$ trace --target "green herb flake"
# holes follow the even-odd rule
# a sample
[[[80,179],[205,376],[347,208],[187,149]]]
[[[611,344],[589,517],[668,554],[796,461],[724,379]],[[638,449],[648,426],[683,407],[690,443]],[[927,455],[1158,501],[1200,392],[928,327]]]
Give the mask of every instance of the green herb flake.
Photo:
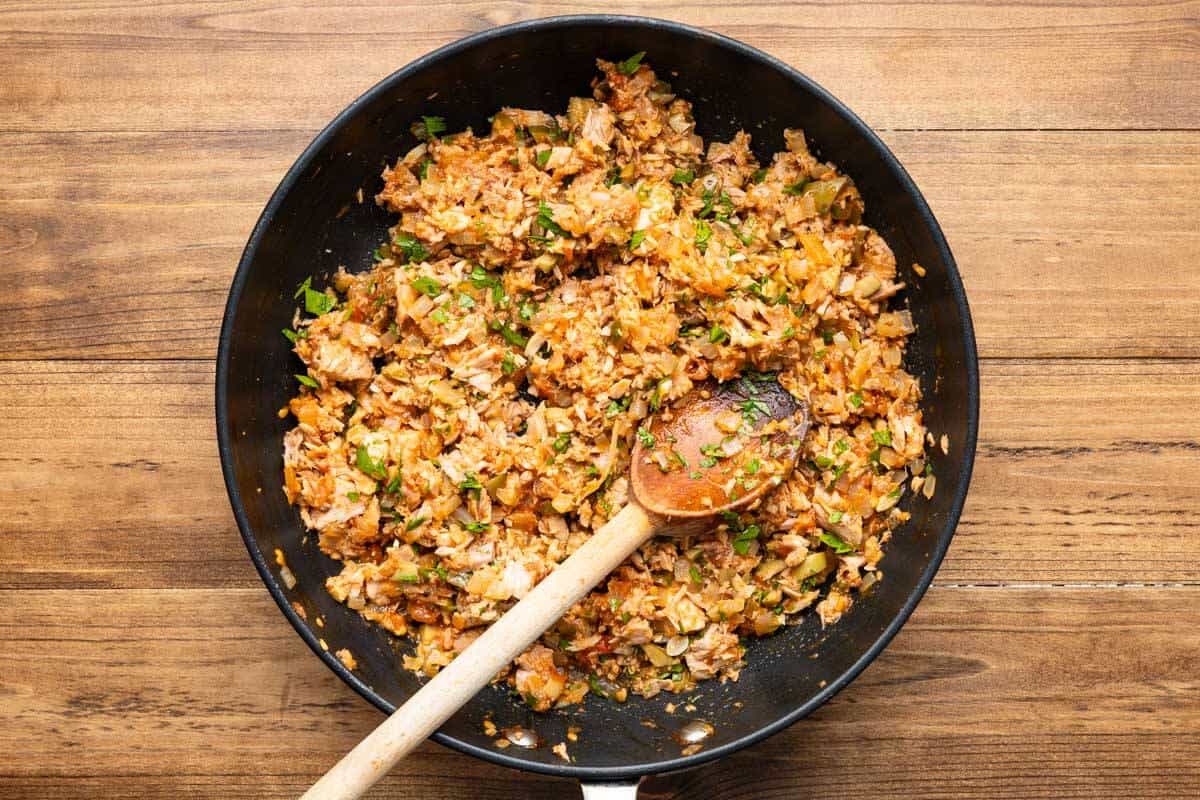
[[[281,332],[288,340],[294,344],[300,339],[304,339],[308,337],[308,332],[307,328],[303,328],[298,331],[294,331],[285,327]]]
[[[475,307],[476,303],[475,299],[471,295],[464,293],[460,293],[458,296],[458,304],[460,308],[469,309]]]
[[[751,181],[755,184],[760,184],[764,181],[768,171],[766,167],[764,167],[757,169],[751,174]]]
[[[506,352],[502,360],[501,365],[502,373],[507,376],[513,374],[517,368],[517,364],[512,354],[507,352]]]
[[[442,309],[437,309],[429,315],[434,322],[445,325],[449,320],[447,313]]]
[[[564,453],[569,448],[572,434],[565,432],[558,435],[552,445],[553,449],[558,453]]]
[[[421,276],[411,281],[411,286],[418,291],[430,297],[438,297],[442,292],[442,285],[436,280],[427,276]]]
[[[647,430],[643,427],[638,429],[637,436],[643,447],[647,449],[653,449],[655,446],[655,437]]]
[[[545,230],[558,236],[566,238],[572,238],[570,234],[553,220],[553,212],[549,205],[544,202],[539,202],[539,209],[537,219],[537,223]]]
[[[859,393],[853,393],[849,398],[849,403],[855,408],[859,408],[863,405],[864,401],[863,396]]]
[[[422,116],[420,121],[413,124],[412,131],[417,138],[428,141],[436,138],[447,129],[444,118],[436,116]]]
[[[323,292],[319,292],[307,287],[304,289],[305,305],[305,309],[308,313],[319,316],[328,312],[334,309],[337,303],[336,299]]]
[[[629,240],[629,249],[636,250],[642,243],[645,239],[647,233],[643,230],[638,230],[633,232]]]
[[[756,541],[761,532],[759,525],[749,525],[741,531],[737,533],[732,543],[733,548],[738,555],[747,555],[751,542]]]
[[[522,335],[514,329],[506,322],[502,323],[497,320],[493,320],[491,324],[492,329],[498,331],[509,345],[523,349],[528,342],[527,338]]]
[[[310,388],[319,388],[318,382],[312,378],[306,375],[296,374],[294,377],[303,385]]]
[[[357,502],[360,498],[360,493],[356,491],[352,491],[347,493],[346,498],[352,502]]]
[[[751,398],[742,402],[740,408],[743,416],[747,423],[752,426],[756,421],[757,417],[761,416],[765,418],[770,415],[770,408],[761,400],[757,398]]]
[[[745,468],[745,473],[752,475],[757,474],[761,468],[761,463],[759,459],[755,458],[750,460]]]
[[[293,296],[294,299],[298,299],[306,290],[310,288],[312,279],[309,275],[298,287]]]
[[[694,565],[689,566],[689,577],[693,583],[702,583],[702,575],[699,569]]]
[[[814,462],[818,468],[824,470],[832,466],[834,462],[832,458],[824,455],[818,455],[814,460]]]
[[[695,227],[695,243],[698,250],[702,253],[706,252],[707,247],[712,235],[712,227],[704,220],[697,220]]]
[[[406,523],[405,528],[406,532],[410,532],[422,526],[427,521],[427,517],[423,516],[418,516],[411,519]]]
[[[466,472],[463,480],[459,483],[458,488],[462,491],[478,491],[483,489],[483,486],[476,474],[471,472]]]
[[[789,196],[799,196],[803,194],[808,183],[808,181],[804,179],[792,184],[785,186],[782,193]]]
[[[646,55],[645,51],[639,51],[625,60],[618,63],[617,68],[620,73],[627,76],[631,76],[637,71],[642,60]]]
[[[890,446],[892,443],[892,435],[889,429],[884,428],[872,432],[872,439],[878,444],[882,446]]]
[[[433,160],[427,157],[419,163],[417,170],[417,176],[419,180],[423,182],[427,177],[429,167]]]
[[[723,328],[718,325],[713,325],[709,332],[709,343],[718,344],[728,340],[728,333]]]
[[[385,493],[390,494],[395,494],[401,489],[402,481],[402,476],[399,471],[397,474],[390,479],[384,489]]]
[[[550,148],[546,148],[538,151],[535,157],[536,164],[540,168],[544,168],[549,160],[552,152]]]
[[[840,523],[844,516],[844,512],[840,510],[834,510],[829,513],[828,517],[830,522],[834,524]]]
[[[487,531],[490,527],[489,523],[475,521],[465,525],[465,529],[469,532],[474,533],[482,533]]]
[[[626,396],[620,400],[611,400],[606,409],[606,418],[610,418],[614,417],[628,409],[630,402],[630,397]]]
[[[409,234],[401,232],[395,239],[393,245],[395,248],[400,250],[404,257],[404,263],[419,263],[424,261],[429,257],[430,253],[416,238]]]
[[[691,169],[676,169],[669,182],[680,185],[689,185],[695,181],[695,172]]]
[[[823,532],[820,536],[821,541],[833,549],[836,554],[845,554],[853,552],[853,548],[839,537],[829,532]]]
[[[846,439],[842,438],[835,443],[832,448],[834,455],[840,455],[848,451],[851,446],[850,442]]]
[[[356,465],[359,470],[371,477],[377,480],[383,480],[387,478],[386,468],[382,461],[377,461],[372,458],[367,448],[359,444],[356,450]]]
[[[468,278],[472,285],[477,288],[488,288],[498,284],[498,279],[489,274],[482,266],[474,265],[469,273]]]

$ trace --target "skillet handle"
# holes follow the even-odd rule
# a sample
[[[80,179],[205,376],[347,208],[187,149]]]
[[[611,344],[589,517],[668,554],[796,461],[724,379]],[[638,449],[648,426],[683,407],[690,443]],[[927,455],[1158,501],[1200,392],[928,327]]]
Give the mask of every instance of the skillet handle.
[[[583,800],[636,800],[640,781],[630,783],[581,783]]]

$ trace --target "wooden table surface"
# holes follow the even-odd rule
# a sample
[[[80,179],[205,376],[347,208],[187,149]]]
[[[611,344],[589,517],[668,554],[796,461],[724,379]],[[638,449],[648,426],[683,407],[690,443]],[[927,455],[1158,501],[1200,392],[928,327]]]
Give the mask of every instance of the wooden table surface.
[[[0,2],[0,246],[10,301],[0,320],[0,421],[10,447],[0,463],[0,797],[293,797],[381,718],[312,657],[275,608],[249,563],[226,501],[216,453],[212,395],[217,330],[227,290],[249,230],[281,175],[325,121],[379,78],[438,45],[510,20],[587,10],[653,14],[715,29],[782,57],[840,96],[884,137],[923,188],[956,253],[973,308],[982,359],[983,419],[974,484],[952,549],[933,587],[895,643],[846,691],[803,723],[720,764],[644,783],[644,798],[1200,797],[1200,490],[1200,200],[1200,5],[1194,0],[1075,0],[801,3],[610,2],[606,3],[375,0],[332,8],[317,0],[127,2],[80,0],[66,4]],[[376,795],[403,799],[575,797],[572,783],[496,768],[429,743],[397,769]]]

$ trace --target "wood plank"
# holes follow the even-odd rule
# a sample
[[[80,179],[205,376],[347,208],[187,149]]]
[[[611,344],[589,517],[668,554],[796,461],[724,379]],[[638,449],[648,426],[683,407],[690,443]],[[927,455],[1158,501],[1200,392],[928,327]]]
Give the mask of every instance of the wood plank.
[[[647,782],[646,798],[840,796],[848,783],[843,771],[813,765],[854,764],[853,784],[878,797],[993,798],[997,785],[1019,797],[1176,797],[1200,780],[1200,684],[1195,667],[1200,641],[1200,589],[932,589],[900,636],[854,685],[808,720],[716,766]],[[291,797],[381,718],[308,653],[261,590],[250,590],[66,591],[0,591],[0,631],[8,645],[0,654],[2,687],[9,709],[0,787],[5,796]],[[568,783],[504,771],[428,744],[399,767],[376,797],[563,797],[573,792]],[[22,621],[10,614],[20,604]]]
[[[0,362],[0,426],[9,433],[10,453],[0,460],[0,506],[10,510],[0,525],[0,587],[246,587],[257,582],[232,520],[219,472],[212,418],[212,366],[205,362]],[[983,424],[976,473],[965,514],[938,580],[946,584],[1200,582],[1200,567],[1194,557],[1200,497],[1180,483],[1200,466],[1200,444],[1195,437],[1193,416],[1200,401],[1200,361],[1014,361],[983,363]],[[47,502],[29,502],[52,488]]]
[[[943,224],[967,284],[982,355],[1009,357],[1062,356],[1200,357],[1200,271],[1190,268],[1200,244],[1195,198],[1200,196],[1200,133],[1011,133],[893,132],[886,137],[922,187]],[[1,358],[211,358],[229,282],[248,233],[279,178],[308,141],[308,133],[241,133],[0,135],[0,165],[8,178],[0,187],[0,251],[8,254],[11,301],[0,322]]]
[[[18,4],[0,10],[0,102],[9,111],[0,122],[0,130],[79,130],[316,129],[361,92],[398,67],[443,44],[502,23],[554,14],[590,11],[649,14],[711,28],[757,46],[803,70],[844,99],[871,124],[885,128],[1147,128],[1200,126],[1194,79],[1198,64],[1194,42],[1200,17],[1195,1],[1135,0],[1106,4],[1068,2],[990,3],[974,0],[915,5],[898,2],[794,5],[764,1],[717,5],[700,2],[543,3],[524,0],[508,3],[383,3],[371,0],[333,7],[312,0],[296,3],[179,2],[169,6],[92,1],[52,7]]]

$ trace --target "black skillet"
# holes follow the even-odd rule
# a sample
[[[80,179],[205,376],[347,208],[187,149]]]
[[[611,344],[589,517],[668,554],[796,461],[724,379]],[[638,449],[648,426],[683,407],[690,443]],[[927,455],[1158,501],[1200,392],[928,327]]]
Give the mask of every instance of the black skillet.
[[[645,775],[696,766],[755,743],[804,717],[848,684],[878,655],[907,619],[930,583],[949,545],[969,487],[978,425],[977,356],[968,305],[955,263],[937,222],[908,174],[874,133],[834,97],[790,66],[735,40],[676,23],[637,17],[590,15],[534,20],[494,29],[445,46],[396,72],[355,101],[321,132],[286,175],[253,230],[233,281],[221,330],[216,377],[216,416],[223,471],[235,517],[254,563],[282,612],[318,657],[363,697],[388,714],[415,690],[417,679],[397,666],[401,643],[327,595],[322,581],[338,567],[319,552],[281,491],[281,439],[291,422],[276,415],[297,387],[293,374],[302,370],[280,330],[291,325],[294,288],[309,275],[327,276],[340,265],[365,270],[393,221],[369,199],[379,190],[381,169],[415,144],[409,125],[420,115],[443,116],[450,129],[488,130],[487,117],[503,105],[561,112],[571,95],[587,94],[597,55],[616,61],[644,49],[648,63],[694,106],[698,132],[709,141],[726,140],[741,128],[752,134],[755,152],[763,162],[783,146],[783,128],[802,127],[817,156],[835,163],[855,180],[867,204],[866,222],[878,229],[896,251],[917,331],[910,340],[906,367],[921,379],[927,427],[950,438],[948,456],[933,448],[938,487],[932,501],[911,502],[912,520],[895,534],[883,563],[886,576],[840,623],[823,631],[815,618],[749,645],[748,664],[737,683],[702,683],[694,714],[666,714],[667,696],[618,704],[589,696],[581,708],[534,715],[502,688],[483,690],[433,737],[440,743],[499,764],[598,784],[634,786]],[[534,728],[548,744],[564,740],[568,725],[582,729],[568,765],[544,748],[499,750],[482,730],[485,715],[501,726],[519,724]],[[700,752],[685,757],[671,735],[689,718],[711,721],[717,730]],[[272,554],[280,548],[299,584],[290,591],[281,582]],[[346,646],[355,654],[359,667],[351,673],[331,653]],[[319,614],[326,623],[318,632],[309,625]],[[292,608],[295,601],[307,609],[307,622]],[[914,261],[926,268],[921,278],[910,271]]]

